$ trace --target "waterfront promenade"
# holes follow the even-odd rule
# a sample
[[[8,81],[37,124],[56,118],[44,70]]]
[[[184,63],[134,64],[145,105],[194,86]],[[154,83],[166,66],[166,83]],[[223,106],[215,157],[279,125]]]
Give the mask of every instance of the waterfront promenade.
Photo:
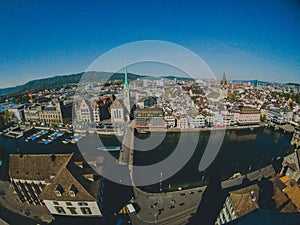
[[[257,125],[239,126],[231,126],[213,127],[194,128],[154,128],[155,127],[147,128],[142,128],[136,127],[138,133],[151,132],[176,132],[174,133],[183,132],[193,132],[206,131],[225,130],[235,130],[248,129],[252,129],[262,127],[264,127],[264,125],[263,125],[259,124],[261,125]]]

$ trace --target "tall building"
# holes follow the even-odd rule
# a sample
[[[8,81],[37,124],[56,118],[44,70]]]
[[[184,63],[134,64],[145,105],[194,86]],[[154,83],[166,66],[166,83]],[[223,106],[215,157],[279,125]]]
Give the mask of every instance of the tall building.
[[[130,86],[128,81],[127,68],[125,68],[125,77],[123,93],[124,96],[123,97],[124,106],[125,106],[129,114],[131,112],[130,99]]]
[[[45,106],[44,105],[39,113],[39,118],[40,122],[48,124],[63,124],[62,108],[63,102],[57,102],[55,105]]]
[[[300,128],[296,127],[294,132],[293,135],[291,142],[291,145],[296,146],[294,147],[299,148],[300,146]]]
[[[111,122],[114,123],[123,123],[130,118],[129,115],[131,111],[130,98],[131,100],[130,93],[130,86],[128,81],[127,68],[125,68],[124,85],[123,92],[123,96],[116,99],[110,106]],[[128,116],[128,117],[126,116],[127,114]]]
[[[227,98],[228,96],[228,84],[225,73],[223,73],[223,75],[222,79],[220,83],[221,87],[220,86],[220,91],[223,98]]]
[[[90,103],[85,99],[83,99],[75,105],[75,110],[76,120],[79,122],[92,123],[92,112],[93,110]]]

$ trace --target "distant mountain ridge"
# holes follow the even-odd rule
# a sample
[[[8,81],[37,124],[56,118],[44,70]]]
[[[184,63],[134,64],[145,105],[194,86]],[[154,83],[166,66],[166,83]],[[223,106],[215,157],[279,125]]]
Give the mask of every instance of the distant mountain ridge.
[[[63,75],[59,75],[54,77],[46,78],[39,79],[30,81],[22,85],[19,85],[14,87],[4,88],[0,89],[0,95],[14,94],[23,92],[31,90],[38,90],[44,87],[44,88],[48,88],[57,87],[63,85],[67,83],[78,83],[80,80],[83,73],[77,73],[79,74]]]
[[[53,88],[62,86],[68,84],[76,84],[80,82],[90,82],[104,80],[104,79],[111,80],[120,80],[124,78],[124,73],[114,73],[114,74],[107,72],[96,72],[90,71],[88,72],[83,72],[75,74],[65,75],[59,75],[52,77],[33,80],[26,83],[22,85],[19,85],[15,87],[4,88],[0,89],[0,95],[16,94],[28,91],[36,91],[40,90],[44,88]],[[135,80],[144,76],[128,73],[128,80]],[[83,75],[84,73],[84,77],[82,77]]]
[[[120,80],[124,79],[124,73],[118,73],[102,72],[90,71],[88,72],[82,72],[74,74],[64,75],[59,75],[52,77],[45,78],[33,80],[28,82],[24,84],[13,87],[5,88],[0,89],[0,96],[20,93],[28,91],[36,91],[40,90],[44,88],[51,88],[60,87],[67,84],[76,84],[80,82],[96,82],[102,80]],[[131,73],[128,73],[128,80],[135,80],[141,78],[145,78],[147,79],[151,76],[143,75],[139,75]],[[192,78],[183,78],[170,75],[166,76],[159,76],[155,79],[174,79],[174,78],[186,80],[192,80]],[[232,80],[232,82],[253,82],[253,80]],[[270,84],[273,82],[257,81],[260,83]],[[299,86],[300,84],[294,83],[287,83],[288,85],[292,85]]]

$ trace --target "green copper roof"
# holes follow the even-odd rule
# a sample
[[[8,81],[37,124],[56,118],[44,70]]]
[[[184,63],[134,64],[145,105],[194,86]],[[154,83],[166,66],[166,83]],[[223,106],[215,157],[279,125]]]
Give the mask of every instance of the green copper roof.
[[[125,67],[125,78],[124,89],[127,88],[125,89],[130,89],[130,85],[129,85],[127,71],[127,67]]]

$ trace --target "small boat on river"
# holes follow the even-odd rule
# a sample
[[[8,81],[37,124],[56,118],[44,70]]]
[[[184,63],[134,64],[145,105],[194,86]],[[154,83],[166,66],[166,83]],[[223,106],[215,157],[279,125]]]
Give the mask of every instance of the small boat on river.
[[[121,146],[100,146],[102,147],[97,147],[97,150],[102,151],[120,151],[121,150]]]

